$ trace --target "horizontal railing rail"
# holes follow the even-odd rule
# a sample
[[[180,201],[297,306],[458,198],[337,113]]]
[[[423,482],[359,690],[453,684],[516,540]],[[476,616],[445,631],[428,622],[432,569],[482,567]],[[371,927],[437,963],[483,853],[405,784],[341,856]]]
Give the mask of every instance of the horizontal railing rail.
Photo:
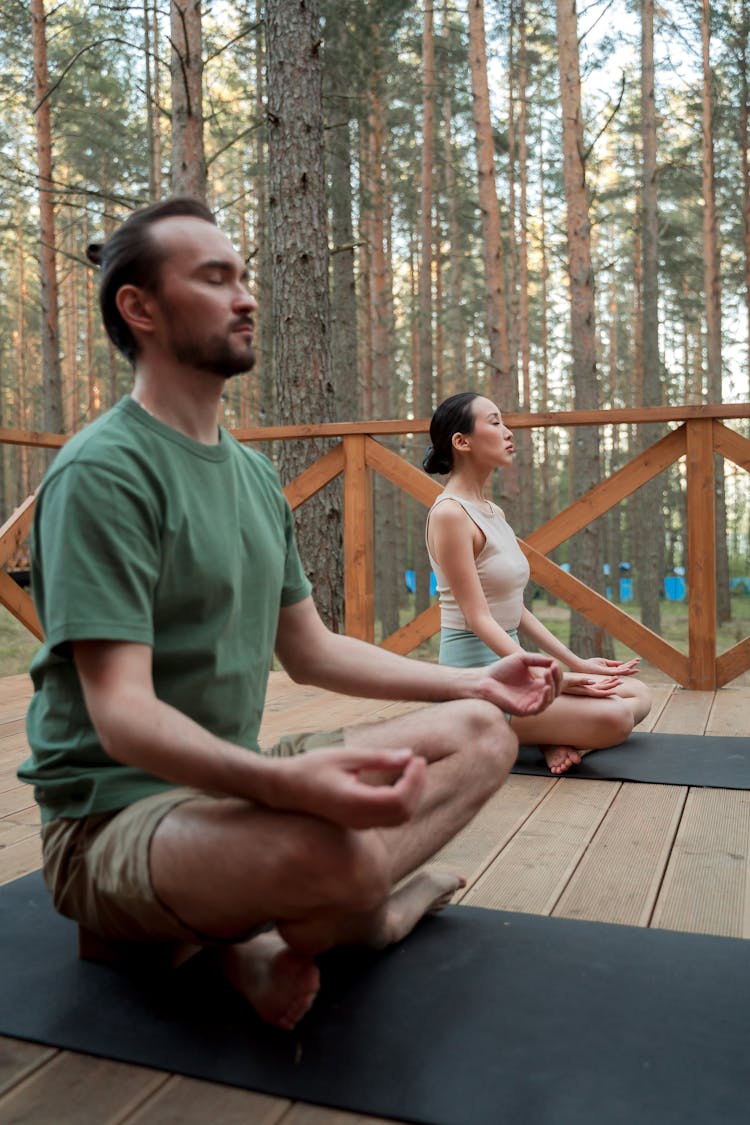
[[[503,415],[511,429],[668,423],[677,426],[521,540],[534,581],[689,689],[710,690],[725,685],[750,668],[750,637],[744,638],[723,653],[716,654],[716,538],[714,460],[715,453],[750,472],[750,441],[723,423],[729,420],[750,419],[750,406],[738,404]],[[685,459],[687,526],[688,654],[682,652],[553,562],[548,554],[681,458]],[[242,443],[338,438],[338,442],[284,487],[292,509],[298,507],[338,476],[343,476],[345,627],[347,634],[371,641],[375,640],[372,473],[377,473],[427,507],[442,490],[439,484],[377,440],[384,437],[427,433],[430,421],[413,419],[236,429],[232,432]],[[440,630],[439,608],[434,604],[380,643],[393,652],[408,653]],[[0,569],[0,602],[39,638],[43,634],[30,597],[6,572]],[[27,537],[35,499],[31,495],[0,528],[0,567],[6,564]],[[64,445],[66,436],[14,429],[0,429],[0,442],[54,448]]]

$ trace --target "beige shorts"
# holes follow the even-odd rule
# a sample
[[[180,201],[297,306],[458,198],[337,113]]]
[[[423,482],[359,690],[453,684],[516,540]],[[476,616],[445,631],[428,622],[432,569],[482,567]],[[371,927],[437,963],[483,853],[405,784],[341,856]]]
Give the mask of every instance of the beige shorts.
[[[44,875],[57,911],[103,937],[118,941],[216,943],[185,924],[156,894],[151,883],[149,858],[151,841],[159,824],[178,805],[191,800],[224,800],[222,796],[187,787],[176,787],[151,795],[123,809],[77,819],[59,818],[43,826],[42,833]],[[270,756],[288,757],[311,750],[344,744],[343,730],[286,735],[267,752]],[[245,934],[232,940],[241,940],[253,935]]]

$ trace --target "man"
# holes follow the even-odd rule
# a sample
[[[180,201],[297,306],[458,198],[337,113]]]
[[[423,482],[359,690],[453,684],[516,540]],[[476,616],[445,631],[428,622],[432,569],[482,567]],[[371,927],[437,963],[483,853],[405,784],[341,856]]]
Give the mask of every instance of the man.
[[[314,956],[341,943],[386,944],[404,937],[423,914],[448,902],[462,880],[423,872],[396,888],[460,829],[505,778],[518,748],[501,710],[528,715],[548,705],[560,687],[550,659],[524,653],[483,670],[450,670],[412,661],[328,631],[317,614],[295,545],[289,508],[269,463],[216,426],[219,401],[227,378],[252,368],[253,311],[244,264],[201,203],[176,198],[135,213],[97,252],[102,269],[100,300],[107,333],[134,365],[134,391],[65,446],[50,469],[38,496],[33,536],[33,590],[47,640],[31,668],[36,689],[26,722],[33,755],[19,774],[34,785],[42,813],[45,875],[58,909],[78,922],[83,933],[118,942],[158,942],[212,947],[219,968],[265,1020],[290,1029],[311,1005],[320,984]],[[270,754],[254,753],[273,648],[294,680],[360,696],[446,702],[381,724],[283,740]]]

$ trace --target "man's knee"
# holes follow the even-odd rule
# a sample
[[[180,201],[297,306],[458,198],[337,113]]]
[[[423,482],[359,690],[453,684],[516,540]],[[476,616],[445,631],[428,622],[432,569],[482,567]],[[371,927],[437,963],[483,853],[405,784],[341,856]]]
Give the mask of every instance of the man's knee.
[[[472,701],[465,706],[465,743],[471,750],[473,762],[486,773],[488,785],[495,789],[501,783],[516,760],[518,749],[518,740],[504,715],[495,705],[482,701]]]

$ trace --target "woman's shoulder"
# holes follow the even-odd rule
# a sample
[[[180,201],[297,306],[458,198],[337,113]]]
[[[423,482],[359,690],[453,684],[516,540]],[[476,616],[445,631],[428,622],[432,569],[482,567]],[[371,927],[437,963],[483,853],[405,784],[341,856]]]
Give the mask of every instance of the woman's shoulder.
[[[469,517],[464,501],[460,498],[443,492],[434,502],[430,511],[430,517],[431,521],[437,520],[441,523],[460,523]]]

